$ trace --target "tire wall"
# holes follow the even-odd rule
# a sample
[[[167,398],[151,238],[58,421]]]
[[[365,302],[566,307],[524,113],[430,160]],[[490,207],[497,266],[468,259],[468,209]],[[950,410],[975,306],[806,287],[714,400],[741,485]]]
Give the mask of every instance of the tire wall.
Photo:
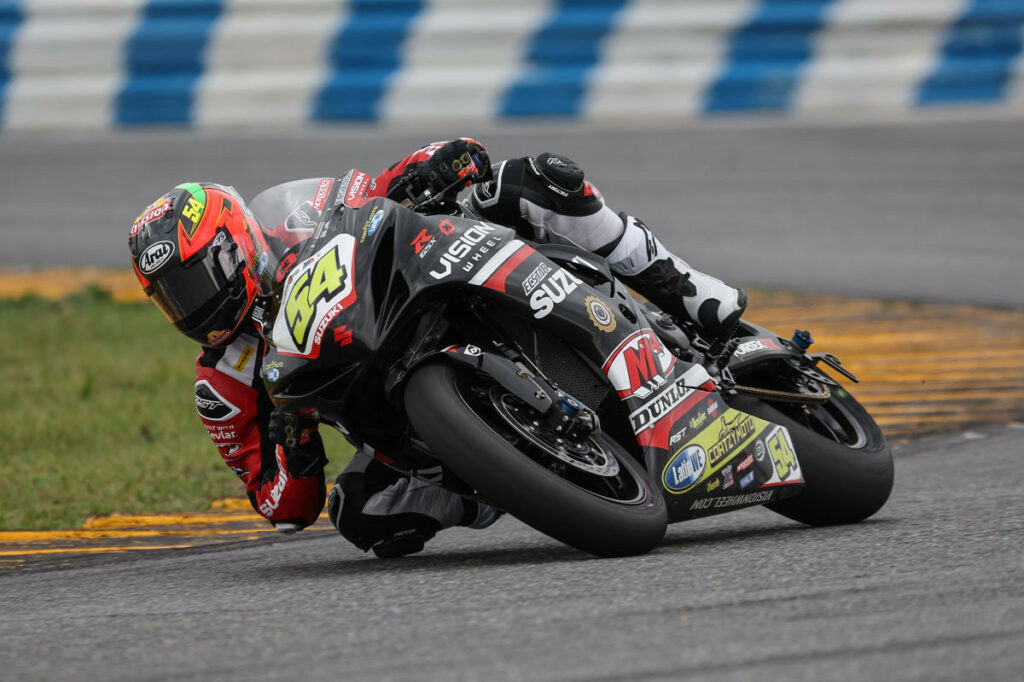
[[[737,114],[883,116],[961,105],[1024,110],[1024,82],[1021,52],[1024,0],[520,0],[514,3],[482,3],[475,0],[291,0],[0,0],[0,130],[102,129],[147,126],[222,127],[297,127],[320,122],[500,121],[540,118],[644,122]]]

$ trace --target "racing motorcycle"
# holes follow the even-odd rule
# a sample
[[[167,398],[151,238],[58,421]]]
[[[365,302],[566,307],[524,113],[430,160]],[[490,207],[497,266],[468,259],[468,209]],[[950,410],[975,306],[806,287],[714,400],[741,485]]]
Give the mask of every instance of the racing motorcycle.
[[[658,546],[668,524],[760,504],[807,525],[852,523],[870,517],[887,501],[893,482],[893,456],[872,416],[824,369],[856,381],[833,355],[809,352],[811,334],[797,331],[790,339],[743,319],[728,343],[708,343],[693,327],[634,297],[598,255],[566,246],[530,244],[508,228],[479,219],[464,202],[455,215],[425,215],[437,197],[424,197],[414,211],[386,199],[362,197],[370,178],[355,170],[339,181],[299,181],[267,190],[250,204],[262,224],[279,224],[291,206],[316,195],[315,233],[277,266],[275,302],[259,319],[271,341],[264,363],[265,383],[278,409],[310,409],[388,467],[500,508],[554,539],[597,556],[636,555]]]

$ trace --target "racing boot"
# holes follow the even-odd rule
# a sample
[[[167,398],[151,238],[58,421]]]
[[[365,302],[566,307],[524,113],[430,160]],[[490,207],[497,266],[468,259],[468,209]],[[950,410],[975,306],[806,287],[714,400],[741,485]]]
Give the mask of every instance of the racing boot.
[[[642,221],[632,216],[620,214],[626,227],[624,233],[607,257],[611,269],[629,286],[671,315],[694,324],[711,347],[720,349],[733,334],[746,307],[747,301],[743,289],[731,287],[720,280],[693,269],[684,261],[667,250],[660,241]]]

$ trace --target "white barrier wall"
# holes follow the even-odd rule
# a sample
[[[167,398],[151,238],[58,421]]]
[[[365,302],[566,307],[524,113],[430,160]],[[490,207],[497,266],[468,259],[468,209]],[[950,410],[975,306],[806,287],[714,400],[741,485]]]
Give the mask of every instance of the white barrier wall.
[[[1024,0],[516,0],[289,0],[0,0],[0,124],[5,129],[97,128],[157,125],[214,127],[245,125],[296,126],[315,121],[493,120],[542,117],[633,120],[743,113],[902,111],[962,104],[1024,108],[1021,46],[1024,39]]]

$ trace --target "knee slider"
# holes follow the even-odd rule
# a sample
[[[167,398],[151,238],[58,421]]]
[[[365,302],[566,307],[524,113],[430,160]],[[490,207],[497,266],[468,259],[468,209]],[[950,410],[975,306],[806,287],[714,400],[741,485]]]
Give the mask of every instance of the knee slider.
[[[548,190],[561,197],[568,197],[582,191],[584,184],[584,172],[574,161],[564,156],[545,152],[535,157],[527,157],[529,167],[532,173],[540,179]]]

